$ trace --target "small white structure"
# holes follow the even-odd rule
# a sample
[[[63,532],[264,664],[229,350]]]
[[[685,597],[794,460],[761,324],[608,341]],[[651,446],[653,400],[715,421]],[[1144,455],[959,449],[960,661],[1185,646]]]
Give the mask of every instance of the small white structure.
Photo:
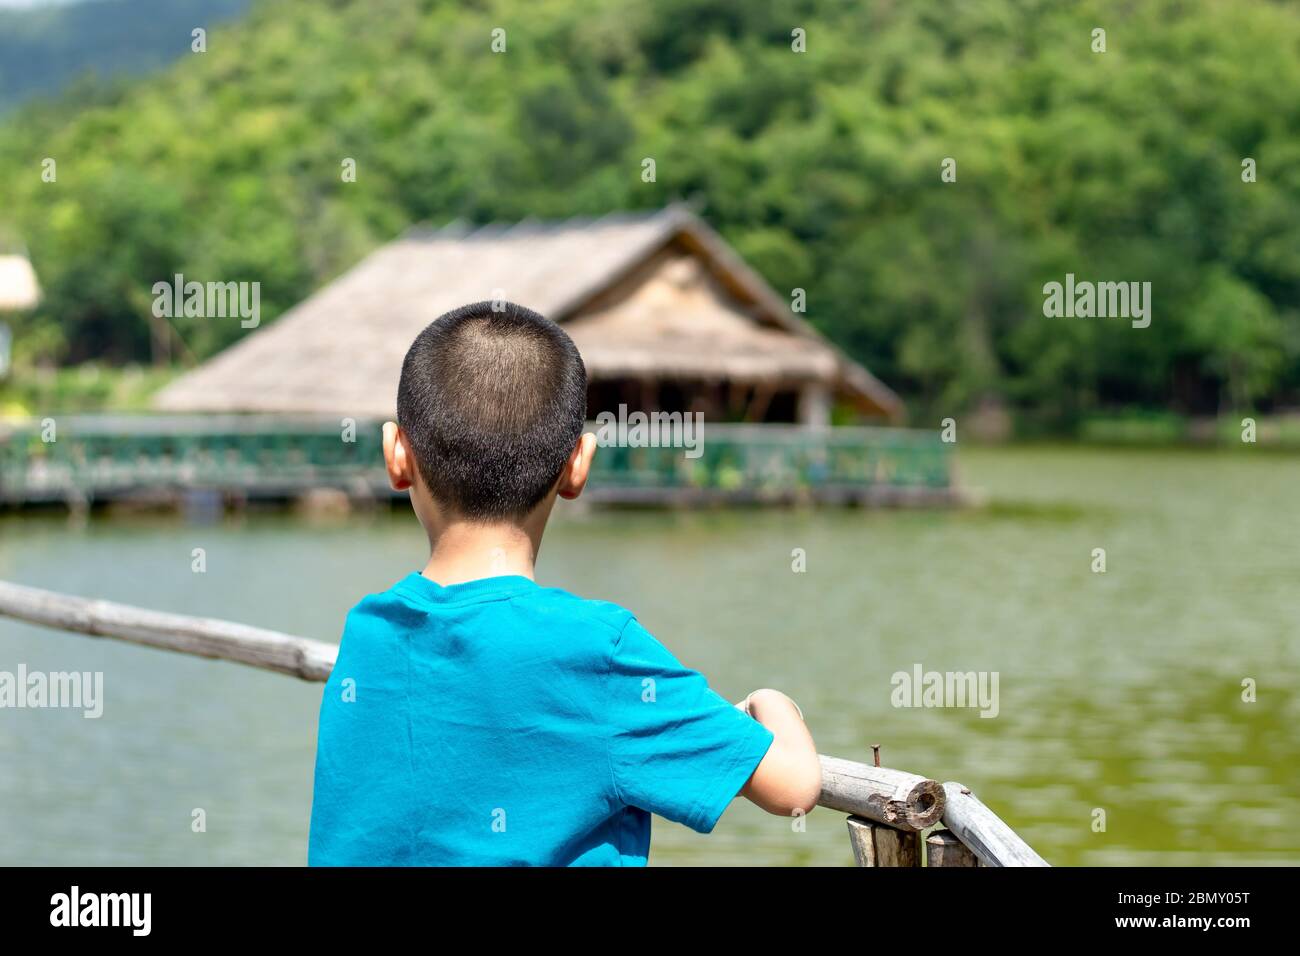
[[[41,301],[41,294],[35,273],[26,255],[0,252],[0,319],[8,312],[23,311],[35,307]],[[0,320],[0,378],[5,377],[9,371],[12,339],[12,334],[7,324]]]
[[[35,273],[27,257],[21,254],[8,254],[0,253],[0,312],[19,311],[32,308],[41,302],[41,294]]]

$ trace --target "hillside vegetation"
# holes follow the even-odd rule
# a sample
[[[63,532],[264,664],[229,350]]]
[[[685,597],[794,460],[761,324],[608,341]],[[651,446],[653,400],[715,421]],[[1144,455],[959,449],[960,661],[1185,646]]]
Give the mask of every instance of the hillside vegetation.
[[[191,50],[191,31],[197,27],[208,27],[245,10],[249,0],[84,0],[75,4],[0,10],[0,112],[34,96],[59,91],[73,82],[98,85],[124,74],[134,74],[166,63]]]
[[[1169,407],[1192,412],[1297,401],[1300,382],[1300,8],[1283,2],[983,0],[964,4],[867,0],[618,0],[261,0],[242,21],[210,32],[208,50],[117,90],[85,88],[13,115],[0,130],[1,219],[26,242],[49,297],[17,331],[17,361],[144,361],[163,356],[148,317],[152,283],[178,272],[201,279],[260,280],[264,312],[272,318],[413,222],[561,217],[658,206],[685,197],[781,292],[807,290],[807,317],[925,411],[960,409],[990,395],[1057,423],[1112,406]],[[1082,280],[1151,282],[1152,324],[1139,330],[1123,319],[1044,317],[1043,285],[1070,273]],[[244,333],[237,322],[177,320],[186,358],[203,358]],[[57,183],[41,181],[43,158],[57,160]],[[956,159],[957,182],[941,181],[943,159]],[[341,162],[356,160],[357,182],[342,182]],[[1256,161],[1257,182],[1242,182],[1243,158]],[[506,53],[491,51],[493,29],[505,29]],[[791,51],[793,29],[806,31],[806,53]],[[1106,29],[1106,53],[1092,52],[1096,27]],[[644,158],[655,159],[656,182],[642,181]]]

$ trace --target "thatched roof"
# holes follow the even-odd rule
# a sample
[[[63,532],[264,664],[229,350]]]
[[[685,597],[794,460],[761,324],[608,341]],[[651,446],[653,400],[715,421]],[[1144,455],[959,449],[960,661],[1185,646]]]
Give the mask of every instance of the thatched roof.
[[[563,324],[576,342],[591,378],[700,379],[786,386],[821,383],[867,412],[896,417],[902,408],[896,395],[813,330],[703,222],[681,207],[671,207],[658,213],[476,228],[455,224],[436,230],[418,229],[387,245],[281,317],[175,381],[160,393],[155,404],[169,411],[315,412],[356,416],[391,416],[401,362],[411,341],[426,324],[457,305],[500,297],[523,304]]]
[[[25,310],[33,307],[39,303],[41,295],[36,276],[29,261],[25,255],[13,254],[0,254],[0,312]]]

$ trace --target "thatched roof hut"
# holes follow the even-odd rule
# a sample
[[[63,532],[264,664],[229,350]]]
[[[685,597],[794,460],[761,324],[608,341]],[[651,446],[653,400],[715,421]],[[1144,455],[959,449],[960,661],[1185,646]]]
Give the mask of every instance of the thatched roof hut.
[[[414,336],[441,313],[465,303],[500,298],[521,303],[563,324],[582,354],[591,380],[590,410],[615,409],[621,400],[641,410],[704,410],[717,418],[825,422],[833,401],[850,404],[866,416],[897,418],[902,408],[897,396],[808,325],[700,219],[679,206],[654,213],[557,222],[414,230],[379,250],[280,318],[173,382],[158,395],[157,406],[170,411],[322,413],[367,417],[392,415],[401,361]]]

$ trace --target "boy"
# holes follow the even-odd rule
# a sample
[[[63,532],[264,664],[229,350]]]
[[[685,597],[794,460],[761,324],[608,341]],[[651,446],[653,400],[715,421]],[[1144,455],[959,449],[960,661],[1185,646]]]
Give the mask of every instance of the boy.
[[[484,302],[442,315],[417,337],[402,363],[396,422],[383,425],[384,460],[393,489],[406,490],[431,546],[428,564],[381,594],[367,596],[350,612],[321,707],[309,854],[311,865],[645,865],[653,812],[707,834],[738,793],[775,815],[811,810],[820,792],[820,770],[814,744],[793,701],[776,691],[761,689],[734,707],[709,689],[702,675],[683,666],[623,608],[535,584],[534,563],[554,500],[576,498],[583,490],[595,450],[595,435],[584,433],[586,372],[576,348],[560,327],[523,307]]]

